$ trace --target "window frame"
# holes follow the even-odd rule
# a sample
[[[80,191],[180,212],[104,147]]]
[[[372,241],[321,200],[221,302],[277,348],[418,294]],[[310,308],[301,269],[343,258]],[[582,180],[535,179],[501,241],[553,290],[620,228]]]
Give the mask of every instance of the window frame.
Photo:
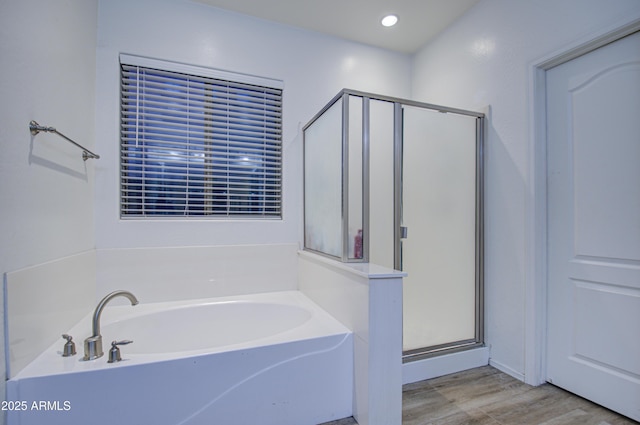
[[[125,54],[120,54],[119,67],[120,92],[119,179],[119,213],[122,220],[253,220],[264,221],[283,220],[283,175],[282,106],[284,83],[279,80],[175,62]],[[189,183],[177,186],[185,193],[180,198],[182,210],[178,209],[163,197],[158,197],[167,208],[147,209],[151,196],[140,190],[141,195],[129,198],[134,191],[128,191],[125,187],[128,178],[132,180],[133,159],[127,157],[130,153],[127,143],[130,139],[125,133],[124,126],[132,119],[125,117],[125,99],[123,79],[124,67],[140,67],[158,71],[185,75],[185,81],[191,78],[212,80],[212,84],[246,85],[259,87],[277,92],[275,104],[277,115],[275,131],[254,146],[261,146],[263,150],[262,156],[257,155],[265,171],[248,173],[247,177],[237,181],[240,171],[230,171],[222,178],[223,184],[207,178],[207,169],[190,174],[202,178],[202,191],[213,193],[215,187],[226,187],[226,201],[214,200],[215,196],[211,196],[204,203],[204,207],[196,207],[189,205],[192,188]],[[234,155],[240,155],[237,144],[228,135],[226,154],[219,155],[225,138],[217,137],[206,137],[200,142],[204,151],[204,161],[227,163],[227,169]],[[145,164],[140,160],[140,183],[146,187],[147,172],[152,175],[157,172],[146,170],[153,167]],[[231,188],[245,185],[246,189],[263,186],[262,192],[232,192]],[[173,176],[182,176],[190,183],[188,166],[191,158],[183,159],[187,169],[183,172],[177,170]],[[135,212],[129,207],[134,204],[126,200],[139,198],[140,212]],[[203,132],[207,131],[208,126],[213,126],[206,117],[202,120]],[[189,137],[179,143],[188,149],[191,142]],[[250,206],[256,202],[262,205],[262,211],[256,211],[258,207]],[[161,188],[171,184],[165,182],[156,186]],[[235,203],[231,200],[237,195],[241,200]],[[258,201],[246,201],[254,195]],[[209,156],[217,148],[217,156]],[[246,199],[242,199],[237,193],[244,194]],[[135,116],[143,115],[136,109]],[[241,202],[248,202],[244,207]]]

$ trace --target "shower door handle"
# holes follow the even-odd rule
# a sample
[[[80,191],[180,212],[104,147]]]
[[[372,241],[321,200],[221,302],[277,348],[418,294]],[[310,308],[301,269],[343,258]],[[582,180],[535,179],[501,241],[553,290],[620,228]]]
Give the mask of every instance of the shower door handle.
[[[408,228],[409,227],[401,226],[400,229],[400,237],[401,239],[405,239],[407,238]]]

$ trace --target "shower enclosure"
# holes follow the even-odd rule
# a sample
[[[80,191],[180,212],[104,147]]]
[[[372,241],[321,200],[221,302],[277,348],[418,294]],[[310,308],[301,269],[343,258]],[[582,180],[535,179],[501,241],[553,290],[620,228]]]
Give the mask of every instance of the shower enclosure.
[[[332,99],[304,128],[304,249],[345,262],[368,262],[408,272],[403,289],[403,349],[405,361],[476,347],[483,344],[482,171],[482,142],[484,114],[345,89]]]

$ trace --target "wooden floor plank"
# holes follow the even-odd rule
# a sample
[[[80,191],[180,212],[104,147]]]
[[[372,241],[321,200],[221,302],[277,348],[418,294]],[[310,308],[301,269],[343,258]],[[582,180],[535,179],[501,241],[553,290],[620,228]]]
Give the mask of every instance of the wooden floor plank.
[[[490,366],[486,366],[450,375],[405,385],[403,389],[403,425],[640,425],[634,421],[549,384],[532,387]],[[346,418],[338,421],[328,422],[322,425],[358,425],[354,418]]]

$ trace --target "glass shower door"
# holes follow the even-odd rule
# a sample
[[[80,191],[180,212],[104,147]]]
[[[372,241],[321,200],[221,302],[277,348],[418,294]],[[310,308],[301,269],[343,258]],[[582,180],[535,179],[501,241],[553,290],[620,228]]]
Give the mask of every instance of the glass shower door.
[[[477,121],[476,117],[440,112],[434,110],[403,105],[402,182],[402,226],[407,228],[406,238],[401,241],[401,269],[409,273],[404,282],[404,296],[403,350],[405,358],[446,347],[467,346],[477,342],[477,257],[478,253],[477,190],[477,154],[476,147]]]

